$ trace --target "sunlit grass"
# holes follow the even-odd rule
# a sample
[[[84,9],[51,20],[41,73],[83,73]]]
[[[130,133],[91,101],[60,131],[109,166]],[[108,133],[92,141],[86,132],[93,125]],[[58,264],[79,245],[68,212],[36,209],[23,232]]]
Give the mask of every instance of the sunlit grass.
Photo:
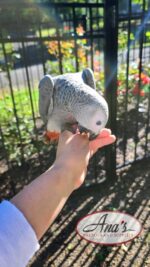
[[[28,89],[21,89],[23,90],[15,91],[14,91],[13,95],[14,99],[14,103],[13,100],[12,96],[10,93],[6,93],[3,97],[1,94],[0,99],[0,115],[1,113],[0,119],[0,123],[9,122],[11,118],[13,118],[16,113],[18,117],[31,117],[32,115],[32,105],[33,103],[33,110],[36,114],[37,112],[38,93],[38,90],[32,90],[31,93],[32,103],[31,105],[31,100],[30,98],[29,91],[26,90]]]
[[[55,29],[51,28],[52,29],[46,28],[48,29],[41,29],[41,37],[53,36],[56,35],[56,29],[54,28]],[[36,32],[36,36],[39,37],[40,37],[40,33],[38,29]]]
[[[19,164],[22,157],[21,146],[21,142],[24,148],[24,157],[26,158],[32,154],[36,153],[36,148],[31,141],[35,139],[34,127],[33,112],[36,118],[38,115],[38,90],[32,90],[31,93],[33,108],[32,107],[29,92],[26,88],[19,91],[14,91],[13,95],[14,99],[14,102],[11,94],[6,92],[4,96],[0,95],[0,123],[3,134],[3,142],[2,139],[0,141],[4,143],[9,155],[10,160],[15,160]]]

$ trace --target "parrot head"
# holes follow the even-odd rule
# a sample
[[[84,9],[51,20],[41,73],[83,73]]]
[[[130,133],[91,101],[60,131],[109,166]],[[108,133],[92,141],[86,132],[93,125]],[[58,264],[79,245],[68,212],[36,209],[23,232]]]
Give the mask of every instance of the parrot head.
[[[107,103],[103,97],[101,96],[99,96],[99,98],[100,102],[94,101],[91,104],[91,105],[88,104],[82,107],[79,117],[78,122],[78,128],[81,134],[83,132],[91,134],[90,135],[90,140],[94,139],[98,136],[100,132],[105,126],[108,120],[108,107]]]

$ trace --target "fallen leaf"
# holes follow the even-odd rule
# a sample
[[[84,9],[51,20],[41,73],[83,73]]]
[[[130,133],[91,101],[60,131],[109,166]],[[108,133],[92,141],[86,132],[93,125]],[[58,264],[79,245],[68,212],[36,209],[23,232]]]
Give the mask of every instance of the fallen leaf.
[[[123,244],[122,243],[121,248],[122,250],[126,252],[128,251],[128,247]]]
[[[73,245],[71,244],[70,243],[67,247],[68,250],[73,250]]]

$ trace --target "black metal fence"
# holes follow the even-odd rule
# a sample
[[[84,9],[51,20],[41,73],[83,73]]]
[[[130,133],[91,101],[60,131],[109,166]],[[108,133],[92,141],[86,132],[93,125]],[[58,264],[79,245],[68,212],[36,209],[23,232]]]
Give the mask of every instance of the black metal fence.
[[[134,162],[149,156],[150,148],[150,78],[150,40],[149,36],[150,30],[150,1],[139,1],[140,4],[135,4],[135,1],[123,1],[126,5],[126,9],[119,10],[118,29],[118,44],[119,42],[118,57],[118,105],[117,118],[118,122],[117,133],[118,133],[117,152],[117,163],[118,167],[124,165]],[[122,135],[122,140],[118,137]],[[121,44],[123,40],[124,45]]]
[[[117,6],[117,1],[97,1],[90,3],[65,3],[53,4],[47,1],[37,4],[20,3],[14,1],[8,5],[7,1],[1,1],[1,14],[13,13],[8,21],[7,16],[0,16],[2,25],[0,32],[0,119],[0,170],[3,184],[5,178],[13,190],[19,189],[21,176],[24,184],[44,170],[55,158],[55,150],[53,146],[49,147],[42,142],[42,124],[38,112],[38,82],[45,73],[56,75],[62,73],[79,71],[88,66],[94,70],[98,90],[103,90],[109,103],[110,117],[108,125],[118,137],[116,146],[112,146],[104,149],[93,158],[89,171],[89,178],[86,183],[97,182],[107,176],[115,177],[116,168],[124,166],[129,163],[148,156],[150,151],[149,132],[150,94],[150,70],[149,61],[150,55],[149,18],[148,1],[144,1],[139,9],[135,8],[131,0],[125,10]]]

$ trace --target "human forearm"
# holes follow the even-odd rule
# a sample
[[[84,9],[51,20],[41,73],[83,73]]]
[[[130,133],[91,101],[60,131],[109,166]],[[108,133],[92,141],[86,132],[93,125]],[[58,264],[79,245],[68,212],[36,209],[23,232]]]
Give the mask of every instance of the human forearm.
[[[61,134],[59,141],[57,152],[56,160],[53,166],[46,172],[40,176],[35,180],[27,186],[18,194],[11,200],[14,205],[19,209],[20,209],[29,222],[33,228],[39,240],[54,220],[64,205],[67,199],[74,189],[77,189],[84,181],[88,164],[90,158],[97,150],[97,149],[114,142],[115,138],[108,129],[104,129],[97,138],[97,139],[90,142],[89,141],[87,136],[78,134],[74,135],[67,131]]]
[[[36,234],[39,240],[54,220],[64,205],[67,199],[73,190],[74,186],[72,176],[72,174],[68,172],[63,167],[58,164],[54,164],[49,170],[40,176],[26,187],[11,200],[12,203],[20,210],[21,210],[24,215],[33,228]]]

